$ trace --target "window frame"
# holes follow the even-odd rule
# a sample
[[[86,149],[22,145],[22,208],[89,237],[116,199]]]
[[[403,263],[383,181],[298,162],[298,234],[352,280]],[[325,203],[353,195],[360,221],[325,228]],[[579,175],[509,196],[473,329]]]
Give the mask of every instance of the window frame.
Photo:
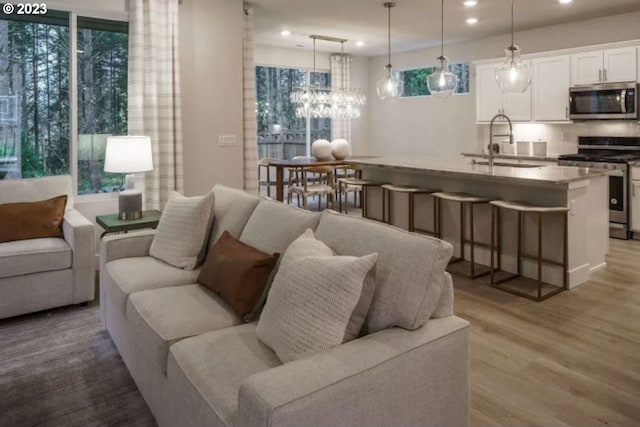
[[[47,14],[51,13],[53,17],[30,15],[1,15],[0,19],[27,22],[51,23],[68,26],[69,32],[69,86],[70,146],[69,171],[72,181],[72,192],[74,201],[78,203],[89,202],[100,202],[118,199],[118,192],[108,193],[78,194],[78,181],[79,177],[78,162],[79,135],[78,124],[78,87],[77,32],[79,28],[86,28],[78,25],[78,20],[93,23],[100,21],[114,21],[113,23],[107,24],[97,29],[108,30],[113,28],[108,25],[129,25],[128,13],[112,13],[93,10],[74,10],[63,7],[54,7],[57,5],[47,5],[51,8]],[[67,15],[69,21],[64,24],[63,15]],[[0,1],[0,5],[5,3]]]
[[[425,65],[423,66],[415,66],[396,68],[394,71],[399,74],[408,71],[412,71],[425,69],[430,68],[437,68],[439,65]],[[433,98],[433,95],[423,95],[405,96],[404,94],[398,98],[402,100],[407,99]],[[463,96],[471,94],[471,76],[469,72],[469,91],[461,93],[454,93],[450,96]],[[456,62],[451,62],[449,65],[467,64],[471,72],[471,62],[467,61],[458,61]]]

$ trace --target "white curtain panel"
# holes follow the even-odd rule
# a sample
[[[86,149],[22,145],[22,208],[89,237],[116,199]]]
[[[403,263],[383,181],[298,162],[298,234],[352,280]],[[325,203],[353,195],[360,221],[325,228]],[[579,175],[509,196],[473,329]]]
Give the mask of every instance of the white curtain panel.
[[[144,184],[146,209],[163,209],[172,191],[183,192],[183,162],[179,63],[179,0],[129,0],[129,44],[128,87],[128,126],[130,135],[145,135],[151,137],[154,169],[145,174]]]
[[[243,86],[244,90],[243,101],[244,165],[244,190],[254,193],[258,193],[258,173],[257,158],[258,154],[257,139],[256,100],[256,92],[253,33],[253,17],[250,9],[245,8],[244,21],[243,56]]]
[[[331,84],[332,88],[350,87],[350,65],[351,59],[348,55],[334,54],[330,56],[331,76]],[[351,142],[351,123],[350,119],[332,119],[332,138],[334,139],[341,138]]]

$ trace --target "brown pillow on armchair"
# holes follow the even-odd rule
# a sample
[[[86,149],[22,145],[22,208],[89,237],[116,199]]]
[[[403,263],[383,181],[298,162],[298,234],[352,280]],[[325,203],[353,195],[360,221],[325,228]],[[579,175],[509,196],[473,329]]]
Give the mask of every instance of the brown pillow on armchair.
[[[226,230],[208,253],[198,278],[198,282],[220,295],[223,300],[228,303],[239,317],[245,320],[246,316],[252,312],[259,301],[264,289],[277,262],[280,254],[268,254],[235,239]]]
[[[0,205],[0,243],[21,240],[51,237],[62,237],[63,235],[61,226],[64,216],[67,198],[66,194],[46,200],[32,202],[10,203]]]

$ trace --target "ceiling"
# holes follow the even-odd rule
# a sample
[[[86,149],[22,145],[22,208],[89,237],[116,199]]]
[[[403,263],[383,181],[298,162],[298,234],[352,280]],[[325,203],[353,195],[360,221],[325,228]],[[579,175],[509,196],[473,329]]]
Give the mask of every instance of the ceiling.
[[[255,26],[254,39],[257,43],[284,47],[310,49],[312,45],[309,35],[316,34],[349,39],[344,51],[367,56],[385,54],[387,49],[387,11],[382,5],[385,0],[252,0]],[[559,4],[557,0],[516,0],[516,31],[635,11],[640,11],[640,0],[575,0],[569,4]],[[460,0],[445,0],[445,43],[454,43],[506,33],[510,31],[510,0],[478,0],[478,4],[471,8],[465,7]],[[392,9],[392,48],[394,52],[410,50],[438,45],[440,41],[440,0],[396,0],[396,7]],[[339,47],[334,43],[317,41],[318,51],[336,51]],[[478,23],[472,26],[464,22],[469,17],[478,18]],[[280,35],[281,30],[289,30],[292,34],[285,38]],[[361,47],[354,46],[357,39],[366,43]]]

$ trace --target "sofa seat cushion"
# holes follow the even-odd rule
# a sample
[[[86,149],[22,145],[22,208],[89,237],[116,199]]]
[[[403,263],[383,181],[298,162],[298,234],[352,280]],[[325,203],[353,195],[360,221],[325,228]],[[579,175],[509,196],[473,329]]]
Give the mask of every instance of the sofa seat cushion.
[[[186,270],[172,266],[152,257],[141,257],[123,258],[106,263],[106,270],[111,283],[107,284],[112,303],[124,316],[127,300],[129,295],[141,291],[196,283],[200,270]]]
[[[189,425],[221,425],[232,426],[236,424],[238,395],[241,384],[252,375],[280,365],[281,363],[274,352],[258,340],[255,331],[255,323],[241,325],[183,340],[171,346],[167,374],[171,398]]]
[[[43,272],[61,270],[70,268],[72,264],[72,252],[71,248],[65,240],[61,238],[40,238],[0,243],[0,278]]]
[[[185,286],[171,287],[139,292],[131,294],[127,303],[126,316],[129,326],[134,332],[139,351],[143,352],[149,361],[154,364],[165,375],[169,347],[174,343],[182,339],[225,328],[242,323],[241,319],[235,315],[233,309],[214,293],[201,285],[194,284]]]

